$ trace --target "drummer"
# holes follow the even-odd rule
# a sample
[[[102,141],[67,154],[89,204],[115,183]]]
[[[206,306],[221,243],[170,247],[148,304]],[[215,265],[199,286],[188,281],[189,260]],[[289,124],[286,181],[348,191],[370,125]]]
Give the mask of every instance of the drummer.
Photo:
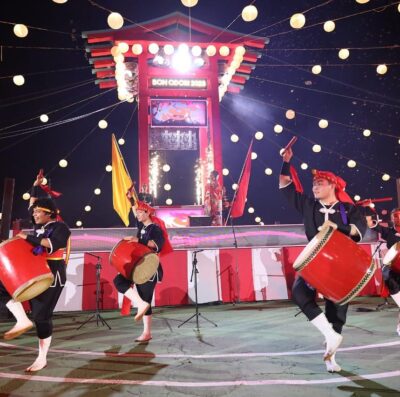
[[[360,241],[365,233],[367,228],[365,219],[356,207],[351,204],[352,200],[344,191],[346,183],[339,177],[330,172],[313,170],[313,199],[303,193],[297,174],[290,164],[293,153],[292,149],[287,149],[283,154],[283,163],[279,181],[279,186],[281,191],[292,206],[302,215],[307,239],[310,240],[324,227],[330,226],[350,237],[355,241]],[[346,320],[348,305],[338,305],[325,298],[325,315],[316,302],[316,290],[301,277],[297,276],[292,289],[293,299],[309,320],[325,337],[326,349],[324,356],[326,367],[329,372],[338,372],[342,370],[335,360],[335,353],[343,339],[341,333]]]
[[[135,321],[143,320],[143,331],[141,335],[135,339],[136,342],[145,343],[152,339],[151,329],[152,327],[152,311],[151,304],[154,292],[157,282],[161,282],[163,275],[163,271],[160,263],[156,272],[150,280],[142,284],[132,285],[132,280],[126,278],[119,273],[114,279],[114,284],[117,290],[124,295],[124,301],[128,300],[129,312],[131,303],[137,307],[137,313],[135,317]],[[172,249],[169,242],[165,226],[162,221],[154,216],[155,210],[149,205],[142,201],[135,202],[131,193],[129,191],[127,195],[132,204],[132,210],[137,220],[138,231],[136,236],[130,237],[125,237],[125,240],[142,244],[148,247],[157,253],[161,254]]]
[[[27,372],[36,372],[47,366],[47,353],[51,344],[53,328],[52,318],[53,312],[66,281],[66,264],[63,257],[64,251],[67,247],[69,238],[71,233],[66,224],[57,220],[59,211],[51,198],[38,198],[39,188],[43,180],[43,176],[39,174],[32,189],[29,209],[32,215],[34,226],[34,234],[19,233],[17,236],[29,242],[33,247],[33,254],[38,255],[45,253],[47,257],[47,262],[54,276],[54,283],[44,292],[29,301],[31,306],[33,320],[35,324],[38,339],[39,353],[33,364],[26,369]],[[13,328],[4,334],[4,339],[9,340],[13,339],[24,333],[33,327],[33,323],[29,320],[21,303],[13,300],[0,282],[0,302],[5,305],[14,316],[17,321]]]
[[[369,227],[375,230],[380,233],[381,238],[386,241],[388,250],[389,249],[398,242],[400,242],[400,207],[392,210],[391,213],[391,217],[392,227],[386,227],[382,226],[375,221],[373,221],[371,216],[367,216],[367,222]],[[400,274],[394,270],[389,266],[384,266],[382,269],[383,278],[391,296],[397,305],[400,308]],[[396,331],[400,337],[400,313],[399,317]]]

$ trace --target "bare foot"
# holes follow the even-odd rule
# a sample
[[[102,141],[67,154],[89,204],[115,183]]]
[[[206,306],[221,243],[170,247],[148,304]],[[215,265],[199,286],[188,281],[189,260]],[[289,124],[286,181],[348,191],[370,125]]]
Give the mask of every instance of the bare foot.
[[[21,335],[29,330],[33,327],[33,323],[31,321],[21,324],[17,322],[12,329],[11,329],[5,333],[4,332],[3,338],[6,340],[11,340]]]
[[[47,366],[47,362],[46,359],[43,359],[37,358],[34,363],[25,370],[27,372],[36,372],[46,367]]]
[[[142,343],[150,341],[152,339],[151,334],[147,334],[143,333],[139,337],[134,340],[137,342],[142,342]]]
[[[140,321],[143,317],[147,311],[150,307],[150,304],[146,302],[143,302],[137,309],[137,313],[134,318],[136,322]]]

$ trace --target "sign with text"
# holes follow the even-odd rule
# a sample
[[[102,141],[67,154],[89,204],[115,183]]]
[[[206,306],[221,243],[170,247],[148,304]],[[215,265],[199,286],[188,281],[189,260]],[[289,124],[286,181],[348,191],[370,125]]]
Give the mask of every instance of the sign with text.
[[[150,78],[150,88],[177,88],[198,89],[207,89],[207,79],[191,78]]]
[[[151,128],[149,136],[149,146],[150,150],[197,150],[198,148],[197,135],[198,129],[173,129]]]

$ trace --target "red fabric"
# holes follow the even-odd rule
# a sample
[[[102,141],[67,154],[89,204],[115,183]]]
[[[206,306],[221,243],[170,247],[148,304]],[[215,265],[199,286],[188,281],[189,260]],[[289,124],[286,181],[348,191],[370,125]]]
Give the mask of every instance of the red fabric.
[[[173,248],[170,242],[166,226],[163,220],[155,216],[151,216],[151,220],[152,220],[154,224],[158,225],[161,229],[163,234],[164,240],[164,244],[162,249],[159,254],[162,257],[172,252],[173,252]]]
[[[45,185],[39,185],[41,189],[51,196],[51,197],[56,198],[60,197],[62,194],[62,193],[52,190],[51,190],[49,186]]]
[[[284,272],[286,280],[288,293],[288,298],[291,299],[292,293],[292,287],[296,276],[296,272],[293,267],[293,264],[304,248],[303,246],[293,246],[291,247],[283,247],[281,253],[282,251],[282,262],[284,265]]]
[[[250,265],[252,262],[252,249],[221,249],[219,252],[221,287],[221,293],[223,302],[248,301],[255,301],[255,296],[252,266]]]
[[[143,211],[148,212],[151,217],[155,212],[155,209],[145,202],[141,201],[138,201],[137,203],[136,210],[140,210]]]
[[[132,304],[131,300],[125,296],[123,296],[123,300],[120,312],[121,316],[129,316],[131,312],[131,308]]]
[[[312,171],[313,175],[313,179],[325,179],[332,183],[336,185],[335,192],[337,197],[339,201],[354,204],[354,203],[350,196],[345,192],[346,182],[340,177],[331,172],[327,171],[320,171],[315,169],[313,170]]]
[[[301,182],[298,176],[298,174],[294,166],[290,165],[290,168],[291,178],[294,184],[295,188],[297,192],[302,193],[304,192]]]
[[[238,187],[234,201],[232,204],[231,212],[230,216],[233,218],[237,218],[242,216],[244,211],[247,195],[250,178],[251,170],[251,164],[252,142],[251,142],[248,150],[244,165],[242,174],[239,182]]]

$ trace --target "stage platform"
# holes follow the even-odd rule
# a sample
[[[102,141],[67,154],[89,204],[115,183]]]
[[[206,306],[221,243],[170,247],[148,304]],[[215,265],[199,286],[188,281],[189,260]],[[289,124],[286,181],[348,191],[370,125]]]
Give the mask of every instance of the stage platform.
[[[217,328],[200,317],[200,331],[195,330],[195,321],[178,328],[179,324],[194,313],[194,307],[167,307],[154,309],[153,341],[146,345],[137,345],[133,339],[141,333],[141,324],[135,324],[132,317],[120,317],[117,311],[108,311],[101,313],[113,329],[109,330],[91,321],[78,331],[78,326],[88,318],[89,313],[81,312],[56,313],[55,318],[55,329],[47,367],[35,375],[26,375],[23,369],[36,358],[36,337],[33,331],[13,341],[0,341],[0,396],[56,397],[67,396],[169,396],[284,397],[288,396],[373,397],[392,397],[400,395],[400,380],[399,359],[400,337],[395,333],[398,311],[394,306],[380,312],[374,309],[384,301],[378,298],[358,298],[350,306],[347,324],[343,330],[344,342],[336,357],[344,371],[334,374],[327,373],[322,359],[323,349],[323,338],[306,320],[302,314],[295,317],[298,309],[288,301],[212,305],[202,306],[200,312],[218,325]],[[0,331],[4,332],[12,325],[3,321],[0,325]]]

